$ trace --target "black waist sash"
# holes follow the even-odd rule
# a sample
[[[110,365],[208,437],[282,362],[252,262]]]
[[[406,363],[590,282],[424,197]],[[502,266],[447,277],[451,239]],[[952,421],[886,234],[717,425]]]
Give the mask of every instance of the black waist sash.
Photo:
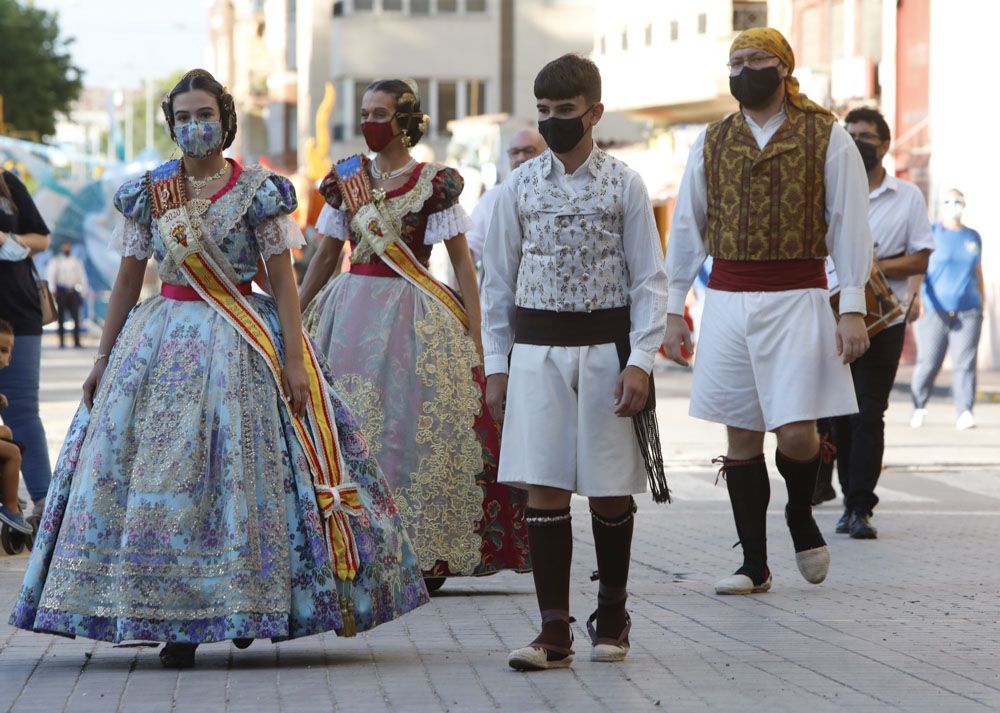
[[[621,370],[626,367],[631,351],[629,335],[631,327],[630,307],[624,307],[583,312],[560,312],[517,307],[514,316],[514,341],[521,344],[568,347],[589,346],[611,343],[615,345]],[[643,459],[651,493],[655,502],[670,502],[670,494],[665,477],[659,431],[655,408],[655,383],[650,373],[647,402],[643,410],[632,417],[633,427]]]

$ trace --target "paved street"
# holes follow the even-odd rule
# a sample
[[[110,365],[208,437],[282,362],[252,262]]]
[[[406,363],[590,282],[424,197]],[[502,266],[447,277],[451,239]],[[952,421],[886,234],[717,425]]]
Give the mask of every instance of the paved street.
[[[784,488],[775,471],[769,524],[774,590],[751,598],[720,598],[711,593],[712,582],[737,567],[736,537],[723,482],[716,485],[710,459],[722,452],[722,429],[686,417],[687,372],[664,369],[659,375],[659,413],[675,504],[664,507],[640,501],[631,584],[632,652],[624,665],[590,664],[583,622],[595,604],[592,541],[585,502],[574,502],[575,554],[572,604],[579,659],[571,670],[529,675],[508,671],[505,653],[533,638],[537,622],[530,574],[450,581],[431,604],[403,619],[351,640],[325,636],[276,645],[260,641],[244,652],[222,643],[199,648],[197,669],[179,673],[160,669],[155,649],[115,647],[0,628],[0,711],[274,711],[318,713],[322,711],[655,711],[983,711],[1000,709],[1000,465],[1000,403],[981,403],[977,409],[978,429],[956,433],[950,401],[936,399],[923,430],[908,428],[909,402],[898,392],[890,410],[883,501],[875,515],[881,538],[864,543],[831,533],[840,508],[830,503],[817,511],[834,555],[830,580],[816,588],[799,578],[783,520]],[[43,353],[44,409],[53,456],[71,417],[91,353],[49,348]],[[0,604],[6,618],[24,569],[26,556],[0,557]]]

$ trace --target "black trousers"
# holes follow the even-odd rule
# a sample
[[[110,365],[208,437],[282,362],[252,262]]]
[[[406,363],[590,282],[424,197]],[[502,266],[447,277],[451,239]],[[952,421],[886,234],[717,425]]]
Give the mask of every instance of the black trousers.
[[[55,295],[58,313],[58,330],[60,345],[64,345],[65,335],[65,322],[68,314],[73,319],[74,327],[73,333],[75,346],[80,346],[80,311],[82,302],[80,293],[73,289],[58,288]]]
[[[837,468],[842,490],[845,495],[845,505],[848,510],[870,513],[878,502],[875,490],[881,471],[884,451],[885,413],[896,374],[905,336],[905,323],[884,329],[872,338],[869,350],[851,365],[853,379],[859,410],[857,414],[832,418],[833,441],[837,449]]]

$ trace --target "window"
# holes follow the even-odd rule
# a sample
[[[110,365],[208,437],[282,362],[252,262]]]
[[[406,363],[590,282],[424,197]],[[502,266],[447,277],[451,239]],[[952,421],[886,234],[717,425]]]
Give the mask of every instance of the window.
[[[437,5],[437,13],[448,14],[457,12],[457,0],[438,0]]]
[[[457,117],[457,83],[453,81],[439,81],[437,84],[437,111],[436,124],[439,135],[448,135],[447,123]]]
[[[804,9],[801,14],[801,50],[799,54],[802,67],[816,68],[822,63],[823,34],[823,18],[825,7],[811,6]]]
[[[882,4],[880,0],[862,0],[862,6],[860,12],[860,54],[871,58],[877,62],[881,59],[882,53]]]
[[[679,38],[679,22],[675,20],[670,22],[670,40],[676,42]]]
[[[333,17],[339,17],[343,16],[344,12],[344,0],[336,0],[333,4],[332,13]]]
[[[401,12],[403,9],[403,5],[402,0],[382,0],[382,10],[385,12]]]
[[[353,132],[355,136],[362,136],[360,112],[363,96],[366,88],[371,82],[371,80],[354,80],[354,116],[349,119],[353,124],[354,128]]]
[[[410,12],[414,15],[425,15],[430,13],[430,0],[410,0]]]
[[[842,56],[850,56],[854,54],[854,47],[846,48],[844,45],[844,5],[842,0],[835,0],[830,7],[830,40],[831,44],[827,61],[831,61]]]
[[[287,4],[286,43],[286,65],[288,70],[295,70],[297,67],[297,41],[296,22],[297,4],[296,0],[289,0]]]
[[[486,113],[486,83],[481,80],[470,80],[467,87],[465,113],[466,116],[478,116]]]
[[[374,0],[353,0],[353,12],[371,12],[374,8]]]
[[[627,28],[622,30],[621,37],[621,47],[622,51],[628,51],[628,33]]]
[[[486,12],[487,8],[487,0],[466,0],[466,11],[470,13],[479,13]]]
[[[645,28],[645,45],[648,47],[652,46],[653,42],[653,29],[652,24],[647,24]]]
[[[702,13],[697,16],[697,32],[700,36],[706,34],[707,30],[707,14]]]
[[[733,2],[733,28],[734,32],[739,32],[756,27],[767,27],[767,2]]]

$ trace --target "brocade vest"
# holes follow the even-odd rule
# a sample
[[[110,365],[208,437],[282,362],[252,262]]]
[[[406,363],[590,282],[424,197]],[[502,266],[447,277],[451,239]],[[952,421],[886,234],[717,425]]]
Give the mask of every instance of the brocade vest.
[[[522,308],[570,312],[582,312],[627,306],[629,302],[629,279],[623,244],[625,178],[629,170],[625,164],[595,147],[590,159],[591,179],[586,188],[575,195],[569,195],[548,178],[556,160],[549,151],[523,165],[514,176],[522,236],[521,257],[516,286],[515,305]]]
[[[829,138],[835,118],[828,115],[804,112],[786,103],[787,118],[763,149],[759,148],[742,112],[738,111],[707,128],[704,149],[704,163],[707,188],[707,212],[706,241],[709,254],[716,258],[741,261],[764,261],[823,258],[828,254],[825,239],[827,231],[824,171]]]

